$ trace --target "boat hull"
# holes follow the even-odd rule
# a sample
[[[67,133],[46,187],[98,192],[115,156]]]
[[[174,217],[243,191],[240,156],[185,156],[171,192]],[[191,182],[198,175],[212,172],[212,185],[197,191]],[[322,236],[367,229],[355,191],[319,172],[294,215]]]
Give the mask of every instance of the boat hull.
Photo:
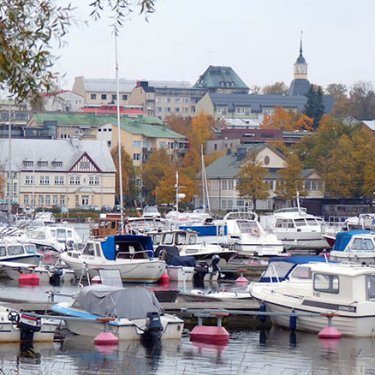
[[[122,281],[127,282],[149,283],[153,283],[158,281],[166,270],[166,263],[163,261],[155,259],[145,260],[136,259],[125,261],[120,260],[114,261],[107,261],[103,260],[99,261],[94,261],[90,258],[86,258],[82,256],[78,259],[72,257],[65,253],[61,255],[61,260],[65,262],[70,268],[72,268],[77,278],[81,277],[82,273],[88,271],[90,278],[98,275],[98,271],[102,269],[107,270],[119,270]]]

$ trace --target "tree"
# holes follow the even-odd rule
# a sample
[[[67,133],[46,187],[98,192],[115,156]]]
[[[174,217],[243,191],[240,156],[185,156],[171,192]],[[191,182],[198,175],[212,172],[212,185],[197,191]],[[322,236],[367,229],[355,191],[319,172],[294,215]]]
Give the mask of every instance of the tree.
[[[321,87],[319,86],[310,85],[307,95],[307,101],[305,106],[304,113],[309,117],[313,119],[313,129],[316,130],[320,123],[322,117],[324,113],[323,95]]]
[[[269,189],[267,183],[263,180],[267,174],[267,170],[257,159],[257,155],[256,151],[250,151],[248,155],[247,160],[241,168],[238,176],[238,180],[237,189],[241,197],[244,197],[252,200],[254,210],[256,210],[256,201],[259,199],[264,199],[268,198],[269,193]]]
[[[350,91],[349,96],[349,108],[351,116],[358,120],[371,120],[375,118],[375,94],[374,89],[371,82],[366,82],[360,81],[353,85]]]
[[[5,194],[5,190],[4,192],[6,186],[6,182],[4,174],[1,173],[0,176],[0,198],[4,198]]]
[[[190,147],[196,149],[199,154],[201,145],[205,145],[205,142],[213,136],[214,132],[215,121],[213,117],[204,113],[200,113],[200,114],[192,119],[192,127],[191,134],[189,139],[190,143]]]
[[[159,185],[156,189],[156,194],[158,202],[165,203],[174,203],[176,200],[176,190],[175,186],[176,182],[175,173],[171,173],[164,176]],[[179,186],[180,184],[179,192],[185,194],[185,197],[180,201],[184,203],[188,203],[192,201],[194,197],[197,193],[197,189],[196,185],[195,180],[181,173],[179,175]]]
[[[173,167],[170,156],[167,153],[165,149],[161,149],[154,152],[151,156],[149,160],[144,166],[142,173],[143,183],[145,195],[147,200],[155,201],[155,195],[157,186],[159,186],[161,180],[167,175],[173,174]]]
[[[51,43],[56,40],[61,46],[64,36],[68,33],[70,25],[78,21],[74,17],[74,9],[69,5],[65,7],[55,5],[55,1],[51,0],[40,1],[36,0],[2,0],[0,8],[0,87],[7,90],[10,94],[20,101],[38,96],[41,91],[51,89],[58,75],[51,70],[56,59],[51,53]],[[104,8],[111,10],[114,21],[113,26],[116,32],[131,11],[137,7],[141,13],[148,14],[154,11],[154,0],[141,0],[137,3],[140,7],[132,5],[128,0],[94,0],[90,5],[92,10],[91,17],[99,18]]]
[[[283,81],[278,81],[271,85],[268,85],[264,86],[262,90],[263,94],[267,95],[270,94],[281,94],[286,95],[288,92],[288,88]]]
[[[185,118],[181,116],[173,114],[170,115],[165,118],[165,121],[168,125],[169,129],[173,130],[174,131],[187,137],[189,137],[191,133],[192,128],[192,124],[191,118]]]
[[[343,118],[349,116],[350,113],[349,108],[349,102],[347,94],[347,89],[346,85],[332,83],[327,86],[326,91],[328,95],[333,97],[334,101],[334,106],[332,111],[332,115],[336,117],[341,117]]]
[[[121,151],[122,179],[123,195],[127,204],[131,204],[137,197],[138,193],[135,182],[136,173],[131,159],[129,155],[122,146]],[[117,147],[111,150],[111,154],[117,171],[116,176],[115,189],[117,198],[120,196],[119,171],[119,164],[118,149]]]
[[[297,193],[302,196],[306,195],[306,192],[304,188],[304,184],[302,178],[303,166],[296,153],[291,152],[287,157],[286,164],[287,164],[285,168],[281,169],[279,173],[281,178],[275,191],[276,194],[281,198],[285,200],[290,200],[294,199],[297,195]]]

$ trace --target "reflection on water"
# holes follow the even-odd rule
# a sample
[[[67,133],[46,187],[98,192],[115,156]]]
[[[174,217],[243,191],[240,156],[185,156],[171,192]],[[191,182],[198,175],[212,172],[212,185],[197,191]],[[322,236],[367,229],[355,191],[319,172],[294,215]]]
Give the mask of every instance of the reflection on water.
[[[184,338],[180,341],[165,341],[155,350],[146,349],[139,342],[121,342],[119,346],[110,348],[96,348],[91,339],[75,336],[68,337],[63,344],[34,345],[35,358],[20,357],[19,345],[0,345],[0,373],[9,374],[51,374],[55,373],[68,374],[193,374],[279,374],[375,374],[375,342],[370,339],[360,339],[344,338],[338,341],[321,340],[315,335],[300,333],[292,334],[282,329],[273,329],[267,332],[245,331],[232,333],[228,346],[216,346],[189,342],[189,338]]]

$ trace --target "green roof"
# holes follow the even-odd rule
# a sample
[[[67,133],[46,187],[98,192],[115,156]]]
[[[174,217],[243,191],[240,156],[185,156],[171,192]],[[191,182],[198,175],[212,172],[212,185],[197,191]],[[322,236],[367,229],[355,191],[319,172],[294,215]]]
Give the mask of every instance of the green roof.
[[[117,125],[117,116],[111,116],[82,113],[34,113],[33,117],[38,125],[43,125],[44,122],[55,122],[60,126],[82,126],[99,127],[108,124]],[[164,138],[184,138],[186,137],[169,129],[159,118],[141,116],[133,117],[122,116],[120,119],[120,128],[132,134],[141,134],[147,137]]]
[[[226,89],[239,89],[248,90],[248,87],[231,67],[225,66],[212,66],[210,65],[205,72],[201,75],[199,79],[194,86],[194,88],[198,88],[219,89],[217,88]]]

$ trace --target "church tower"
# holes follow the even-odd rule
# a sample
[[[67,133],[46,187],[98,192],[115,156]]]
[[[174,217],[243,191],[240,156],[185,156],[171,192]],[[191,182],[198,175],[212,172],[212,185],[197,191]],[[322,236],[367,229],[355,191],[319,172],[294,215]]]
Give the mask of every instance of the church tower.
[[[302,40],[302,31],[301,33],[300,44],[299,55],[294,65],[294,79],[291,83],[288,93],[290,95],[298,95],[296,96],[306,95],[310,87],[310,83],[307,78],[308,65],[303,55]]]

